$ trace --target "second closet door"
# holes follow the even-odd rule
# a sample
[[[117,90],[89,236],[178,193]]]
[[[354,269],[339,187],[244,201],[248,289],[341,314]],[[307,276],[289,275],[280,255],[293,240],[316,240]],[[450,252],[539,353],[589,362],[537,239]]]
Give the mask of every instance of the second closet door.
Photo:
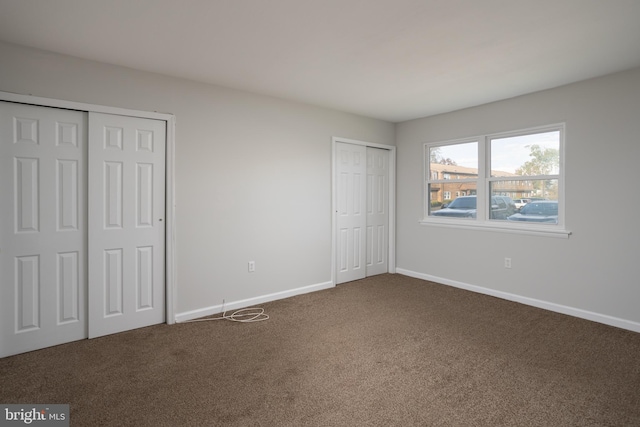
[[[89,334],[90,338],[165,322],[164,238],[165,176],[165,147],[166,125],[165,121],[89,112]]]

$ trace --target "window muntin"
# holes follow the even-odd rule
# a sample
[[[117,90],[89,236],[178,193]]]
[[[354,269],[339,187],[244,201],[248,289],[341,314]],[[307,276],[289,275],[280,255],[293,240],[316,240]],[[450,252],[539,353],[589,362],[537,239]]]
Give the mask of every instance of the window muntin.
[[[554,125],[529,130],[482,136],[473,140],[425,144],[425,166],[426,172],[425,217],[437,221],[448,221],[452,218],[473,218],[472,223],[480,226],[491,223],[502,224],[506,227],[537,228],[541,225],[563,225],[563,173],[564,125]],[[521,199],[532,201],[542,200],[551,201],[559,214],[544,221],[537,221],[537,217],[517,215],[524,206]],[[446,209],[456,198],[450,199],[443,196],[459,195],[460,197],[477,196],[477,207],[473,214],[457,215]],[[450,178],[445,180],[445,172]],[[520,200],[517,206],[514,200]]]

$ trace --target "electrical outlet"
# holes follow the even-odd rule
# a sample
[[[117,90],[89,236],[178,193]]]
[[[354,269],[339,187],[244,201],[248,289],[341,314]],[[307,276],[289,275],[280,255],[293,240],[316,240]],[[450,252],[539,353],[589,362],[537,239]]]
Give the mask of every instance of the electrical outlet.
[[[255,272],[255,261],[249,261],[248,264],[248,271],[251,272]]]
[[[504,267],[507,269],[511,269],[512,265],[511,264],[511,258],[504,258]]]

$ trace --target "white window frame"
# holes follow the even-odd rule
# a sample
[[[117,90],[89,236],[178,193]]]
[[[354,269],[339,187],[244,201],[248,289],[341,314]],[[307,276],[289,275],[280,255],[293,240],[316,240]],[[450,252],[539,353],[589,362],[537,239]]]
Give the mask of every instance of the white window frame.
[[[565,133],[565,123],[560,123],[524,129],[476,136],[471,138],[425,143],[423,154],[424,169],[423,178],[423,218],[419,221],[422,225],[468,229],[478,229],[510,233],[540,235],[552,237],[568,238],[571,232],[565,228],[565,150],[566,146]],[[429,157],[430,149],[436,147],[468,143],[477,141],[478,147],[478,174],[476,190],[477,200],[477,213],[475,219],[463,219],[433,216],[429,216],[429,184],[435,184],[442,183],[442,179],[434,180],[431,174]],[[513,221],[498,221],[489,219],[489,207],[487,201],[489,199],[490,183],[509,180],[516,181],[543,180],[558,179],[558,224],[539,224]],[[490,168],[491,158],[491,140],[546,132],[559,131],[559,170],[558,174],[534,176],[525,176],[521,178],[507,177],[492,177]]]

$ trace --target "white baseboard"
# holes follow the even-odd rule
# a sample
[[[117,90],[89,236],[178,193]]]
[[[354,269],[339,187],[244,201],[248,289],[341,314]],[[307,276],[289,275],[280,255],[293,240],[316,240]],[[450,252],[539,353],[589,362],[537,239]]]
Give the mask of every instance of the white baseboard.
[[[434,282],[459,288],[531,306],[600,323],[636,332],[640,332],[640,323],[628,320],[593,312],[549,302],[491,289],[426,274],[400,268],[396,268],[396,272],[403,275]]]
[[[330,288],[336,286],[330,281],[313,285],[302,287],[280,292],[265,295],[247,299],[230,302],[225,302],[224,308],[222,304],[176,314],[174,320],[178,323],[202,317],[218,314],[223,312],[223,310],[228,311],[249,307],[254,305],[286,298]]]

